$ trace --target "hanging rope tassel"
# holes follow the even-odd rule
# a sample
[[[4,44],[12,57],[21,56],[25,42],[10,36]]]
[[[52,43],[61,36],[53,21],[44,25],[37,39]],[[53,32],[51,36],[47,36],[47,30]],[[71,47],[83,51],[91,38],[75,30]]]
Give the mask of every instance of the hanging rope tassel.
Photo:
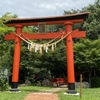
[[[28,44],[29,51],[32,51],[34,49],[35,45],[36,44],[34,44],[30,43],[32,44]]]
[[[24,41],[29,44],[31,45],[27,47],[30,49],[28,50],[32,51],[32,48],[35,48],[35,52],[37,52],[39,50],[39,46],[42,45],[43,45],[44,50],[47,52],[48,52],[48,47],[52,46],[52,50],[53,52],[54,48],[55,47],[57,46],[55,45],[64,39],[69,35],[73,32],[72,31],[68,32],[65,36],[65,32],[67,31],[65,31],[58,36],[54,39],[48,42],[49,43],[42,44],[38,44],[34,43],[25,36],[24,37],[26,38],[24,39],[21,35],[24,35],[22,34],[20,35],[16,34],[14,34]],[[55,42],[53,41],[57,39],[57,37],[61,36],[60,35],[61,35],[62,35],[61,39],[60,39]],[[36,44],[34,46],[31,44]],[[53,43],[52,44],[52,42],[53,42]],[[41,51],[41,50],[40,49],[40,51]],[[53,47],[53,46],[54,46],[54,47]]]
[[[29,51],[31,52],[32,50],[32,46],[31,44]]]
[[[35,51],[36,53],[39,49],[39,45],[37,43],[35,47]]]
[[[39,51],[40,49],[40,54],[42,54],[42,45],[40,45]]]
[[[54,50],[54,44],[52,44],[52,53]]]
[[[55,49],[56,47],[56,41],[55,43]]]
[[[31,44],[28,44],[28,49],[30,49]]]
[[[46,49],[46,45],[44,43],[43,48],[45,51]]]
[[[32,50],[33,49],[35,48],[35,44],[30,45],[32,46]]]
[[[46,54],[48,51],[48,46],[46,46]]]

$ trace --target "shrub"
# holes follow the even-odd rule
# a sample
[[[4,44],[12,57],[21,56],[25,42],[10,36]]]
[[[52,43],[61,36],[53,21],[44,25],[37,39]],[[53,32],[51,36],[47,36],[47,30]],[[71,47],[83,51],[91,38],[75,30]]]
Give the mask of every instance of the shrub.
[[[7,82],[6,83],[6,79],[4,79],[0,78],[0,91],[2,91],[7,90],[9,86]]]
[[[91,87],[93,88],[100,87],[100,78],[98,77],[93,77],[91,80]]]

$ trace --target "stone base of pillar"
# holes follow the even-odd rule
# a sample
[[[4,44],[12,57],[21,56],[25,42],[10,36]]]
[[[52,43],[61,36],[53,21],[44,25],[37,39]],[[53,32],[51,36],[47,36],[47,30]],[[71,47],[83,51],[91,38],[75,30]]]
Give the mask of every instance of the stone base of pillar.
[[[68,88],[67,93],[70,94],[77,94],[77,91],[75,89],[75,83],[68,83]]]
[[[67,90],[67,93],[70,94],[77,94],[77,91],[75,90]]]
[[[15,92],[19,91],[18,86],[18,82],[12,82],[12,85],[10,90],[11,92]]]
[[[20,90],[17,88],[12,88],[11,87],[10,92],[18,92]]]

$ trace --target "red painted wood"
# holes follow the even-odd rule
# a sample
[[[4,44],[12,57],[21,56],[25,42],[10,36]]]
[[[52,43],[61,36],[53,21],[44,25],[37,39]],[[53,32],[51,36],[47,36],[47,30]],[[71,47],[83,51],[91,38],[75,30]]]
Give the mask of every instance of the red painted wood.
[[[62,20],[64,21],[58,20],[60,21],[45,21],[46,25],[51,25],[55,24],[53,25],[60,24],[64,24],[64,22],[68,21],[66,20]],[[21,22],[20,21],[20,25],[27,26],[37,26],[39,22],[28,22],[30,23],[24,22],[25,23]],[[67,20],[70,21],[74,23],[81,23],[85,21],[82,19],[78,19],[76,20]],[[12,27],[10,26],[15,26],[17,24],[15,23],[9,23],[5,25]]]
[[[56,24],[63,24],[67,21],[70,21],[74,23],[80,23],[84,21],[90,12],[83,12],[85,13],[71,14],[67,14],[60,16],[49,16],[45,17],[31,18],[11,18],[6,24],[6,25],[11,26],[16,26],[14,25],[19,24],[25,26],[38,25],[38,22],[46,22],[47,25]]]
[[[71,33],[70,36],[69,34],[67,38],[66,36],[66,53],[67,63],[67,67],[68,79],[68,83],[75,83],[74,69],[74,60],[73,56],[74,58],[73,53],[73,43]],[[73,23],[71,22],[67,22],[65,23],[66,29],[66,34],[71,31],[72,31],[72,27]]]
[[[73,39],[74,38],[81,38],[86,37],[86,31],[78,31],[78,29],[74,30],[71,34]]]
[[[52,39],[58,37],[56,36],[60,36],[57,38],[61,38],[62,36],[61,34],[63,33],[62,29],[60,32],[56,32],[41,34],[36,33],[34,34],[35,33],[30,34],[24,33],[23,34],[25,37],[21,36],[25,39],[26,36],[27,38],[31,40],[36,39]],[[86,32],[84,31],[78,31],[78,29],[74,30],[71,34],[73,39],[74,38],[81,38],[86,37]],[[5,35],[4,39],[7,40],[15,40],[15,36],[16,37],[14,33],[10,33],[10,34]],[[64,36],[66,35],[62,35]]]
[[[58,84],[56,85],[60,84],[58,85],[63,84],[67,84],[67,79],[63,78],[52,78],[51,81],[52,84]]]
[[[19,73],[20,61],[20,55],[21,43],[21,39],[20,38],[16,36],[15,39],[14,52],[14,59],[13,64],[12,77],[12,82],[18,82]],[[20,25],[16,26],[16,34],[20,34],[22,31],[22,26],[21,25],[19,26]]]

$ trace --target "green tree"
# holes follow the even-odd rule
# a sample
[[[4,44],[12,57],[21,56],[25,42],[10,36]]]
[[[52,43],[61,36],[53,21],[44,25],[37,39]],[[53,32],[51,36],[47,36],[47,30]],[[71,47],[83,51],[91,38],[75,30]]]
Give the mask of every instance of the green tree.
[[[9,28],[4,24],[10,19],[8,18],[14,18],[18,16],[16,15],[14,15],[9,12],[8,12],[3,15],[2,16],[0,19],[0,74],[3,72],[1,71],[6,69],[10,72],[8,72],[9,76],[11,75],[11,69],[12,65],[13,55],[12,56],[13,52],[12,54],[13,49],[12,46],[13,48],[12,42],[8,41],[5,41],[4,39],[4,35],[10,32],[13,32],[15,29],[13,27]],[[4,79],[2,79],[0,80],[2,83],[3,85],[4,83],[3,87],[0,86],[2,88],[4,88],[5,85],[6,87],[6,83]]]
[[[74,44],[74,48],[75,58],[75,66],[77,70],[81,72],[82,71],[90,70],[90,69],[94,68],[98,68],[99,69],[100,68],[99,64],[100,60],[100,49],[99,42],[100,44],[100,39],[94,41],[87,39],[81,39],[80,41]]]
[[[93,39],[98,39],[98,38],[100,34],[100,28],[99,30],[100,24],[100,17],[99,19],[100,13],[100,6],[99,8],[100,4],[96,2],[92,5],[90,5],[82,9],[82,11],[85,11],[83,12],[87,11],[91,12],[89,15],[89,16],[84,24],[84,27],[87,33],[87,37],[90,39],[95,40]]]
[[[99,29],[100,25],[100,16],[99,18],[100,14],[100,1],[99,0],[95,0],[95,3],[93,4],[89,4],[89,5],[85,7],[80,10],[78,9],[76,10],[72,9],[69,11],[64,10],[64,14],[76,14],[86,12],[90,12],[89,16],[88,17],[84,23],[85,24],[75,24],[73,27],[73,29],[79,28],[77,29],[82,30],[86,30],[87,35],[86,33],[87,37],[88,38],[93,40],[98,39],[98,38],[100,34],[100,27]]]

